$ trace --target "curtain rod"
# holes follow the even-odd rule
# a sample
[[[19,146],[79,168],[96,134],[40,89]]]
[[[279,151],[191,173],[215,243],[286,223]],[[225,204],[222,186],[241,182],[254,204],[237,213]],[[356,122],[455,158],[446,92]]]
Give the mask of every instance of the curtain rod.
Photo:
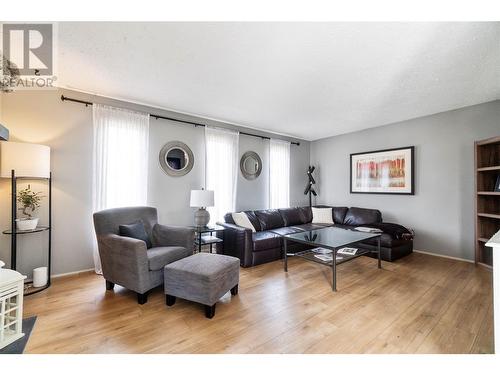
[[[150,116],[156,119],[163,119],[177,122],[184,123],[192,125],[196,127],[198,126],[205,127],[205,124],[197,123],[189,121],[153,114],[150,113]],[[61,101],[69,101],[78,103],[83,104],[87,107],[88,105],[92,106],[94,103],[87,101],[71,98],[61,95]],[[264,139],[271,139],[270,137],[264,136],[243,132],[239,132],[239,134]],[[294,145],[300,146],[300,142],[290,142]]]

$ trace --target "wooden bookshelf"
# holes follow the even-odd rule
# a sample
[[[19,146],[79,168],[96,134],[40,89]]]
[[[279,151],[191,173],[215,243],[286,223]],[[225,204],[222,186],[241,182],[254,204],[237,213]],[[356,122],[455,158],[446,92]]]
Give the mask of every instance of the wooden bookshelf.
[[[500,166],[493,166],[491,167],[487,167],[477,168],[477,171],[480,172],[490,172],[498,171],[500,170]]]
[[[479,195],[487,195],[496,196],[500,196],[500,192],[491,192],[481,191],[476,193]]]
[[[475,249],[475,263],[492,267],[492,249],[484,245],[500,228],[500,192],[494,191],[497,179],[500,174],[500,136],[491,138],[475,142],[475,185],[476,189],[475,210],[475,236],[476,240]]]

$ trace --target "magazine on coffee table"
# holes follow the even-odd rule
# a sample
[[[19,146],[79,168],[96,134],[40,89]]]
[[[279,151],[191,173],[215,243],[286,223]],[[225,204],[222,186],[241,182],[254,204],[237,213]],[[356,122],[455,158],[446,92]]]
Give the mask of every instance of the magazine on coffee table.
[[[355,227],[354,230],[362,232],[371,233],[383,233],[383,231],[382,230],[378,228],[366,227],[358,226],[360,227]]]
[[[325,262],[331,262],[333,258],[333,256],[330,252],[330,254],[322,255],[324,254],[319,254],[313,255],[317,258]],[[336,260],[341,260],[344,258],[341,256],[337,255],[336,258]]]
[[[357,248],[345,247],[340,249],[336,252],[339,254],[350,255],[354,255],[356,254],[358,250]]]
[[[322,254],[324,255],[333,253],[332,252],[332,250],[320,247],[316,247],[316,248],[311,249],[311,251],[317,254]]]

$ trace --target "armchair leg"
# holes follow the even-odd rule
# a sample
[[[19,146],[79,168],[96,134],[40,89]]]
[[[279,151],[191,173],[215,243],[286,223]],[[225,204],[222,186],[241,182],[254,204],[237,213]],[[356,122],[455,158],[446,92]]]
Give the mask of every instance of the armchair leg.
[[[230,292],[231,290],[231,295],[233,295],[233,296],[238,294],[238,284],[232,288],[231,288]]]
[[[212,319],[214,317],[215,313],[216,304],[215,304],[211,306],[207,305],[203,306],[205,307],[205,316],[210,319]]]
[[[174,296],[168,295],[167,293],[166,298],[166,305],[168,306],[172,306],[174,305],[176,301],[176,297]]]
[[[142,294],[138,293],[137,294],[137,300],[139,305],[145,304],[147,301],[147,296],[148,296],[147,292]]]
[[[107,280],[105,280],[106,286],[106,290],[113,290],[114,288],[115,283],[114,285],[114,283]]]

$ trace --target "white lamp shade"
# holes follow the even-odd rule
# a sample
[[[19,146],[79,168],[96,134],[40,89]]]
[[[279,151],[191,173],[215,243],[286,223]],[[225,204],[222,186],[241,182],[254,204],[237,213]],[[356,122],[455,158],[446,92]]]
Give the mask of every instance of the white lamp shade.
[[[0,141],[0,177],[5,178],[11,178],[11,170],[15,170],[16,177],[25,177],[48,178],[50,177],[50,149],[48,146],[35,144]]]
[[[214,206],[214,192],[209,190],[191,190],[190,202],[190,206],[193,207],[209,207]]]

